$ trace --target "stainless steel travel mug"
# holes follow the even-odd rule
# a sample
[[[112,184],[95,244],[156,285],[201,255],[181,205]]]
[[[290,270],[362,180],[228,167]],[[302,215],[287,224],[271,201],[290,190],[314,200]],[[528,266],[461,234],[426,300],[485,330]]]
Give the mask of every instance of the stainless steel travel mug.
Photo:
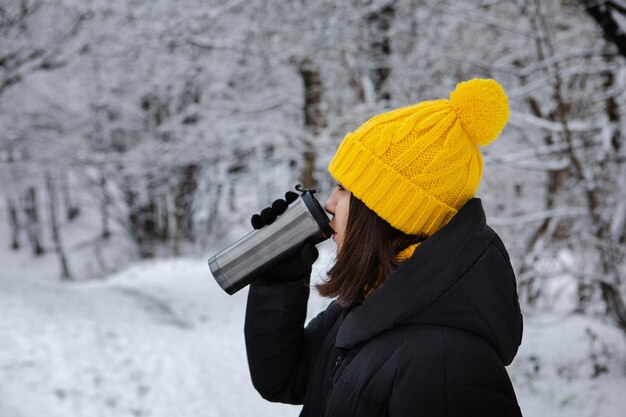
[[[260,229],[253,231],[208,260],[209,267],[215,279],[222,289],[231,295],[250,283],[254,279],[271,267],[300,248],[303,243],[308,242],[316,244],[328,239],[332,234],[328,216],[320,204],[314,196],[315,189],[303,190],[297,189],[303,192],[297,200],[290,204],[287,210],[272,223]]]

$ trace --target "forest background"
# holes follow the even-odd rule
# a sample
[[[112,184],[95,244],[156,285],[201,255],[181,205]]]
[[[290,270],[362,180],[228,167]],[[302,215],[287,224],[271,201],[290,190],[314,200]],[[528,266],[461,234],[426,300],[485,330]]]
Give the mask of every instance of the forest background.
[[[154,385],[131,376],[103,383],[110,366],[71,368],[71,340],[61,336],[71,308],[49,329],[43,325],[88,288],[90,296],[116,304],[121,300],[107,292],[112,288],[134,295],[134,306],[116,307],[131,314],[136,307],[182,328],[224,309],[244,309],[243,295],[229,299],[216,292],[205,295],[212,313],[202,310],[203,301],[193,297],[215,286],[206,267],[207,257],[249,231],[248,217],[298,183],[319,189],[322,201],[335,185],[325,168],[344,135],[377,113],[429,99],[446,97],[458,82],[476,77],[497,79],[506,89],[512,110],[509,123],[498,140],[483,150],[485,169],[478,196],[482,198],[490,224],[500,233],[510,252],[527,326],[523,349],[509,370],[527,415],[618,415],[625,405],[626,365],[626,3],[622,0],[349,0],[231,1],[208,0],[0,0],[0,294],[0,341],[0,377],[14,382],[0,386],[0,416],[61,415],[118,415],[168,415],[171,404],[189,399],[182,393],[159,396]],[[220,342],[201,342],[240,353],[225,361],[224,374],[237,375],[236,386],[249,386],[239,332],[242,322],[234,319]],[[235,404],[232,395],[211,387],[224,375],[209,369],[213,379],[198,379],[186,392],[204,390]],[[103,360],[97,350],[113,340],[105,330],[105,342],[83,335],[86,363]],[[260,406],[253,399],[238,407],[215,408],[217,415],[246,415]],[[92,317],[90,332],[114,312],[94,312],[81,303],[81,318]],[[202,279],[180,283],[172,265]],[[141,332],[143,339],[128,339],[121,350],[127,353],[150,337]],[[158,366],[135,363],[136,371],[154,377]],[[43,328],[51,350],[34,352]],[[325,261],[315,278],[321,280],[333,249],[322,246]],[[73,380],[91,371],[92,391]],[[145,292],[158,281],[162,293]],[[195,332],[215,332],[220,329],[193,327]],[[193,367],[177,366],[182,375]]]

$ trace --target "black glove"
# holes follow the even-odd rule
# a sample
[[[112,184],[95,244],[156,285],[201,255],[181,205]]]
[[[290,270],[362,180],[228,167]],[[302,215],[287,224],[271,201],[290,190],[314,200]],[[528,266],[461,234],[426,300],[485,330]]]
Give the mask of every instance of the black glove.
[[[264,275],[266,279],[274,281],[296,281],[306,279],[310,276],[312,268],[312,264],[316,261],[319,255],[317,248],[312,243],[304,243],[299,250],[268,270]],[[285,200],[279,199],[273,202],[271,206],[264,209],[258,214],[254,214],[251,219],[252,226],[256,229],[260,229],[274,222],[278,216],[284,213],[287,209],[289,204],[295,201],[299,197],[297,193],[289,191],[285,194]]]
[[[288,257],[280,263],[269,269],[264,275],[267,280],[274,281],[284,281],[282,282],[303,280],[309,278],[312,270],[312,265],[317,259],[319,255],[317,248],[312,243],[304,243],[299,251]]]
[[[277,217],[285,212],[290,204],[298,199],[298,194],[292,191],[288,191],[285,195],[285,200],[279,199],[274,201],[271,206],[264,209],[258,214],[254,214],[251,219],[251,223],[254,229],[259,229],[274,222]]]

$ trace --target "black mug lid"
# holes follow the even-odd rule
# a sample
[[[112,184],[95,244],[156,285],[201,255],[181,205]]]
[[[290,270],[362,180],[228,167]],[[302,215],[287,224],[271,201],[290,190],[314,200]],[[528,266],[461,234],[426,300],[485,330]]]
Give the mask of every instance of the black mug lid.
[[[303,189],[299,183],[295,189],[302,192],[301,196],[307,208],[320,228],[328,239],[334,233],[330,225],[330,221],[324,209],[314,195],[317,191],[314,189]]]

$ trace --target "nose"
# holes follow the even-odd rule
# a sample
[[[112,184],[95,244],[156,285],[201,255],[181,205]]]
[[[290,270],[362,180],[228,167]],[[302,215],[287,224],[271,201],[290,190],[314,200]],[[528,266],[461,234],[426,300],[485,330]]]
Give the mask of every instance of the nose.
[[[329,214],[334,215],[334,208],[335,206],[334,201],[335,191],[333,191],[324,204],[324,208]]]
[[[329,205],[329,200],[327,200],[324,205],[324,207],[325,211],[332,215],[334,215],[334,214],[331,209]]]

